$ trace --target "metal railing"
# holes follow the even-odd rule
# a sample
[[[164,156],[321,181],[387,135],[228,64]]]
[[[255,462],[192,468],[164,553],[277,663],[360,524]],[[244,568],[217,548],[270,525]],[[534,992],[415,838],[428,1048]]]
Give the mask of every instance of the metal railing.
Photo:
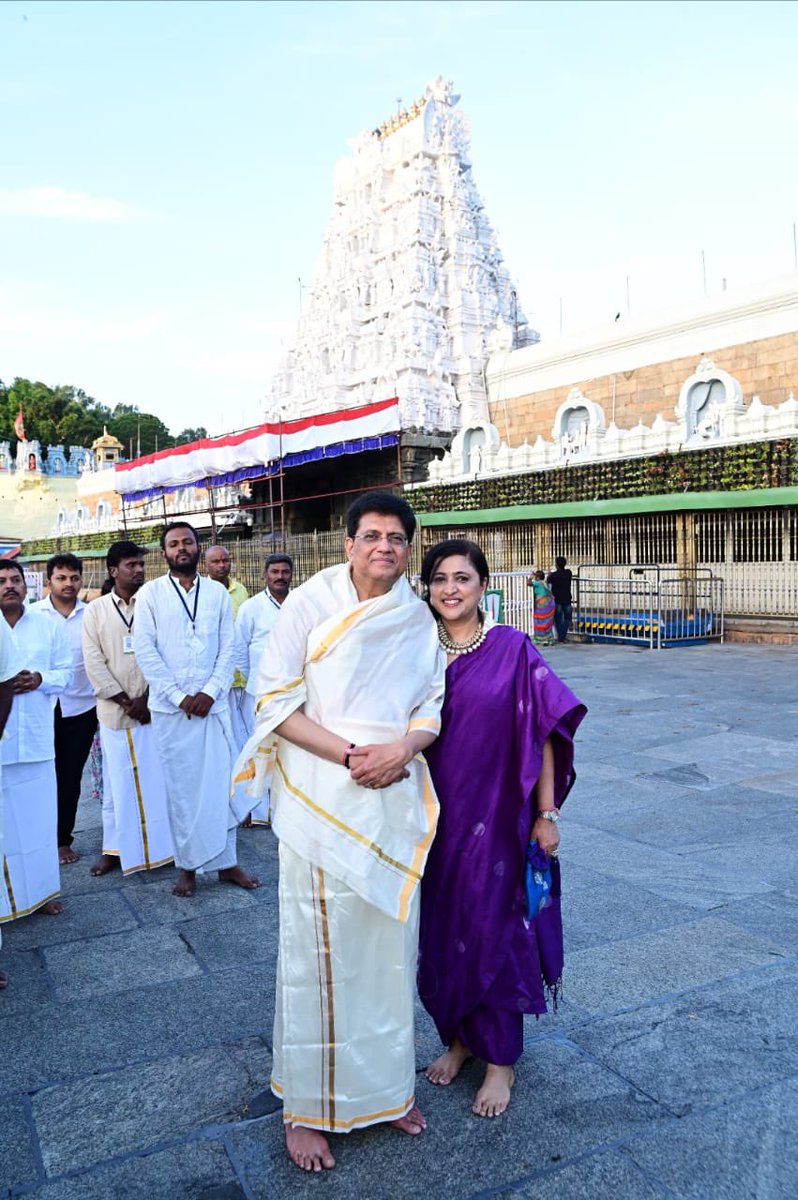
[[[646,564],[619,569],[608,564],[580,565],[574,576],[574,596],[571,632],[587,641],[622,642],[645,645],[653,649],[683,643],[724,640],[724,581],[705,569],[687,570]]]

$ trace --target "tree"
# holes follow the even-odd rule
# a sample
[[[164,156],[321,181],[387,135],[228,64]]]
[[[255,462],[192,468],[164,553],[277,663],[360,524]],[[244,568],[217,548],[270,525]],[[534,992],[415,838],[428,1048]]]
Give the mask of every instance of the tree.
[[[103,424],[111,417],[110,410],[79,389],[65,385],[51,386],[17,377],[9,387],[0,383],[0,440],[10,440],[13,455],[17,441],[14,425],[18,412],[22,409],[26,440],[39,440],[43,449],[49,445],[88,445],[102,433]]]
[[[108,430],[123,443],[125,456],[137,457],[140,449],[142,456],[151,453],[158,449],[164,449],[172,446],[172,438],[168,429],[160,419],[152,414],[140,412],[131,406],[117,405],[110,419],[107,423]]]
[[[187,428],[183,430],[174,438],[174,445],[180,445],[208,438],[208,431],[203,427],[197,427],[195,428]]]

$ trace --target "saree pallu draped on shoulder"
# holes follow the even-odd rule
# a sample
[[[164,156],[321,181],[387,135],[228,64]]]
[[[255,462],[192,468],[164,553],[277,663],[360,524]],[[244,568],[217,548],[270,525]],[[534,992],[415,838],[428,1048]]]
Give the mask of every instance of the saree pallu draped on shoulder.
[[[276,736],[273,730],[300,706],[310,719],[356,744],[388,743],[415,729],[439,732],[445,666],[432,617],[402,577],[386,595],[359,602],[345,564],[319,573],[288,597],[278,618],[259,672],[256,730],[240,754],[234,775],[234,805],[244,811],[271,786],[272,822],[277,837],[295,852],[346,884],[365,901],[398,921],[406,921],[437,825],[438,804],[424,759],[420,755],[408,765],[409,777],[383,790],[368,790],[355,784],[343,765],[327,762]]]

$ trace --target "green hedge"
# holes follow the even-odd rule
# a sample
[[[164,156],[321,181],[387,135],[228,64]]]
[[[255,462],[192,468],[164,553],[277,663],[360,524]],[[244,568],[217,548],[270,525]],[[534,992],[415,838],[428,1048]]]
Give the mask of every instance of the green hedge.
[[[656,456],[607,461],[448,484],[436,484],[407,493],[414,509],[423,513],[491,509],[518,505],[616,499],[624,497],[710,491],[738,491],[798,485],[798,437],[675,453],[665,452]]]
[[[126,537],[121,529],[115,534],[108,531],[86,534],[43,539],[22,543],[20,553],[22,557],[34,557],[47,558],[59,552],[70,552],[78,554],[82,551],[95,550],[105,551],[115,541]],[[156,544],[159,540],[164,524],[160,523],[132,531],[127,535],[141,545]]]

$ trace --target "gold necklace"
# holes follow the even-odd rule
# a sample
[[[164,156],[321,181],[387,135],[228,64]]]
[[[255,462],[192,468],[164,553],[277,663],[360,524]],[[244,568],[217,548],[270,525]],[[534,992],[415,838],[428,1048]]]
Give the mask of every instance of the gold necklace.
[[[480,647],[486,636],[487,631],[484,624],[484,619],[480,616],[480,621],[474,633],[462,642],[455,641],[448,633],[442,620],[438,618],[437,625],[439,642],[447,654],[458,656],[470,653]]]

